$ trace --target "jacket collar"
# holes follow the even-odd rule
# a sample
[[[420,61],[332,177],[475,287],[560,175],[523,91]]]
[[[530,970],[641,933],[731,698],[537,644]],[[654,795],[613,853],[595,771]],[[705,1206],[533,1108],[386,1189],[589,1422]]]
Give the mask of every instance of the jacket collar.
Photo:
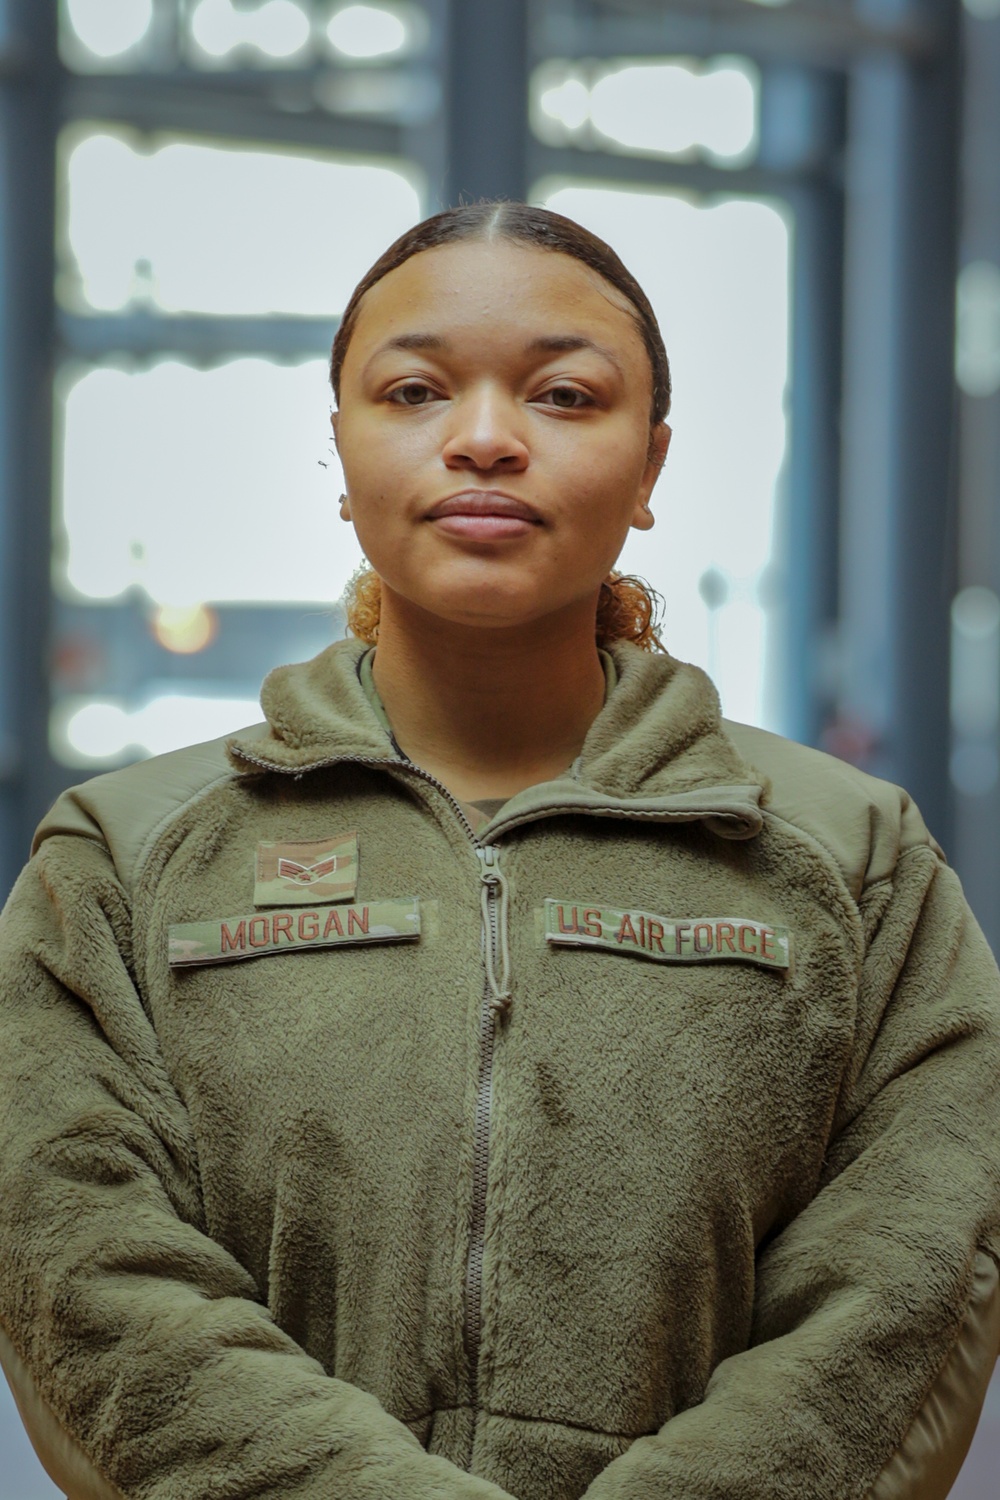
[[[529,788],[511,799],[489,827],[505,828],[558,812],[575,812],[665,821],[704,821],[723,837],[750,838],[762,827],[763,780],[744,761],[722,727],[716,690],[704,672],[664,654],[648,654],[627,642],[611,647],[619,682],[589,731],[577,761],[564,777]],[[344,760],[357,760],[415,772],[399,754],[365,694],[356,669],[367,645],[351,638],[333,645],[306,663],[276,668],[264,681],[261,698],[267,724],[232,738],[227,746],[231,764],[238,773],[281,772],[297,775]]]

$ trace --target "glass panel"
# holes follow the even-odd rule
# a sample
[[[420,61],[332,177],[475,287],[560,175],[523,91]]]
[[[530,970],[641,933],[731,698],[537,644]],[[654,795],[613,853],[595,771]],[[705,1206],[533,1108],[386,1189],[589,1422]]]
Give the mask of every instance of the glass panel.
[[[55,581],[66,595],[106,601],[138,588],[155,602],[181,608],[204,601],[335,601],[361,557],[352,528],[339,520],[336,501],[342,485],[330,428],[331,399],[324,360],[283,367],[261,359],[239,359],[206,372],[169,358],[147,369],[93,368],[62,381],[63,427],[61,501],[63,540]]]
[[[581,222],[612,244],[649,294],[662,328],[674,375],[673,440],[665,470],[651,501],[657,523],[651,532],[630,532],[619,566],[648,579],[665,598],[665,645],[675,656],[704,665],[719,687],[725,714],[735,719],[780,728],[765,664],[768,643],[767,608],[775,591],[772,567],[775,501],[786,449],[785,399],[788,379],[790,218],[783,204],[746,198],[696,202],[678,194],[619,190],[594,184],[549,181],[538,186],[534,199]]]
[[[752,63],[739,57],[722,57],[703,62],[686,58],[632,61],[623,59],[606,66],[552,61],[537,69],[532,81],[532,119],[536,135],[551,144],[606,147],[616,145],[630,152],[686,159],[702,156],[718,164],[741,166],[757,152],[759,73]]]
[[[411,53],[426,45],[429,31],[427,14],[412,4],[377,5],[363,4],[349,4],[336,7],[326,27],[326,36],[335,53],[356,60],[367,60]]]
[[[254,7],[235,7],[230,0],[200,0],[190,11],[190,31],[196,48],[210,59],[226,59],[232,53],[246,49],[258,54],[254,60],[284,63],[297,61],[310,39],[312,29],[308,12],[294,0],[266,0]]]
[[[284,152],[229,148],[172,140],[140,148],[137,137],[90,128],[66,131],[63,144],[68,193],[65,198],[60,295],[63,303],[82,311],[117,311],[143,306],[166,313],[328,315],[341,311],[360,276],[391,241],[421,217],[421,196],[410,164],[336,160]]]
[[[103,700],[64,698],[54,707],[51,738],[54,753],[63,764],[85,768],[106,767],[140,757],[164,753],[201,741],[220,737],[261,721],[262,715],[258,699],[151,691],[138,706],[117,699]]]
[[[964,266],[957,280],[955,362],[956,378],[962,390],[968,395],[976,397],[990,397],[1000,390],[1000,267],[991,261],[977,260]]]
[[[300,0],[264,0],[256,5],[234,4],[232,0],[198,0],[188,9],[189,55],[195,66],[228,66],[307,65],[329,49],[342,58],[365,61],[415,54],[426,45],[430,28],[426,12],[410,0],[381,4],[348,4],[312,7]]]
[[[61,49],[67,64],[91,69],[111,65],[135,66],[144,62],[154,20],[154,0],[62,0],[60,35]]]

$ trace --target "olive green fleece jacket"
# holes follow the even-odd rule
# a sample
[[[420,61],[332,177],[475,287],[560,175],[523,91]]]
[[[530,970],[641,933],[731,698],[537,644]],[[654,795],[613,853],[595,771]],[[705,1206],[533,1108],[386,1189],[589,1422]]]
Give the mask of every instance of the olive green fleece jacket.
[[[266,680],[264,726],[91,780],[56,803],[0,922],[0,1353],[40,1452],[74,1500],[587,1500],[841,1500],[945,1495],[951,1458],[968,1440],[996,1348],[1000,1201],[1000,978],[955,879],[906,794],[820,754],[720,718],[714,689],[700,670],[623,645],[613,648],[618,680],[570,772],[513,797],[477,836],[443,788],[400,756],[358,678],[362,645],[350,640]]]

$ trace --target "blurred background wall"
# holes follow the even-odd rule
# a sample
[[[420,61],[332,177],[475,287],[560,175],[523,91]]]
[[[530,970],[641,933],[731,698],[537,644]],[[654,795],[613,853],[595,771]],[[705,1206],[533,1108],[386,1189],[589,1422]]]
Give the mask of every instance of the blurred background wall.
[[[665,643],[713,673],[727,714],[811,742],[909,787],[956,867],[992,943],[1000,941],[1000,0],[523,0],[0,0],[0,900],[15,878],[37,819],[62,787],[117,765],[256,720],[259,679],[277,662],[308,656],[344,632],[337,600],[360,555],[335,518],[340,473],[330,442],[325,357],[352,285],[390,239],[430,211],[479,196],[526,198],[570,214],[608,239],[648,289],[663,325],[675,375],[674,445],[654,502],[659,525],[629,541],[621,565],[648,578],[665,598]],[[42,1500],[56,1493],[33,1459],[10,1405],[0,1401],[0,1492],[5,1500]],[[1000,1463],[1000,1388],[996,1384],[955,1497],[994,1500]]]

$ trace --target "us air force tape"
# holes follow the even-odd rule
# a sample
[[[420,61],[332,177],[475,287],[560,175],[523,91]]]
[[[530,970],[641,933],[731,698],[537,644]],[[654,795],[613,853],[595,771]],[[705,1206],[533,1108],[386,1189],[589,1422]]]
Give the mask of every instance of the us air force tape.
[[[681,919],[643,911],[599,906],[592,903],[560,901],[548,897],[544,907],[544,938],[547,944],[599,948],[633,955],[663,963],[689,963],[729,961],[750,963],[787,971],[792,958],[792,937],[788,928],[747,918],[704,916]]]

